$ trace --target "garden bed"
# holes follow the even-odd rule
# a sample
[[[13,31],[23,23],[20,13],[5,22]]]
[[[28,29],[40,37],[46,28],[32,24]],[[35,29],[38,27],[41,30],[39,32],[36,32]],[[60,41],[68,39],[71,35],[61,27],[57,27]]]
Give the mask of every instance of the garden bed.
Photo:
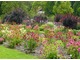
[[[48,24],[44,24],[40,26],[37,25],[32,28],[32,26],[21,25],[17,25],[1,24],[0,27],[0,41],[1,45],[2,45],[8,48],[11,48],[11,50],[14,49],[12,50],[17,49],[19,51],[23,52],[23,54],[29,54],[36,56],[39,58],[52,59],[71,59],[78,58],[76,59],[80,58],[80,30],[70,29],[66,28],[65,30],[65,27],[61,26],[56,26],[56,28],[53,27],[55,26],[51,23],[46,23]],[[26,55],[22,55],[24,56]]]

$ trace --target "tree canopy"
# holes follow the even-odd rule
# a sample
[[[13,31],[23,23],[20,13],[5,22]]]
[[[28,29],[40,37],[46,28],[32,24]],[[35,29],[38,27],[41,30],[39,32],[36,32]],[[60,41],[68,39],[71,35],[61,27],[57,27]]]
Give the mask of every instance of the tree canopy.
[[[14,9],[19,8],[23,9],[25,12],[26,13],[31,17],[34,17],[37,13],[39,10],[39,9],[43,9],[41,10],[45,11],[45,15],[48,16],[52,16],[58,14],[64,14],[71,13],[75,15],[80,16],[79,12],[80,14],[80,2],[76,1],[77,2],[73,1],[24,1],[26,2],[22,1],[23,2],[19,1],[12,1],[14,2],[10,1],[9,2],[7,1],[1,1],[0,4],[0,16],[3,16],[9,13],[14,10]]]

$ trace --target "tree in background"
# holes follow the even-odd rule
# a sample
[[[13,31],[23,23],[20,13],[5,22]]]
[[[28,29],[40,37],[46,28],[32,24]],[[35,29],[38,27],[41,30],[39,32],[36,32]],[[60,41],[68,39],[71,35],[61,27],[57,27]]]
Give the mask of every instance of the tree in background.
[[[38,14],[36,13],[38,12],[41,7],[43,11],[46,3],[46,1],[44,2],[45,1],[41,1],[37,2],[39,1],[34,1],[33,3],[32,1],[32,6],[30,12],[31,14],[29,15],[33,17]]]
[[[46,15],[49,16],[53,15],[53,11],[54,1],[47,1],[45,5],[44,10]]]
[[[6,1],[0,1],[0,16],[4,17],[4,16],[12,11],[17,8],[20,8],[24,10],[26,14],[27,13],[32,19],[35,15],[37,15],[38,10],[39,10],[41,7],[44,12],[45,10],[45,14],[47,17],[51,17],[49,19],[55,15],[58,14],[64,14],[71,13],[78,16],[80,16],[79,12],[80,14],[80,2],[78,1],[79,2],[75,1],[24,1],[26,2],[22,1],[8,1],[10,2]],[[73,12],[74,12],[75,13],[73,13]]]
[[[76,1],[70,1],[71,5],[72,9],[73,7],[73,6],[75,2]]]
[[[0,16],[2,14],[2,10],[1,7],[2,1],[0,1]]]
[[[80,16],[80,1],[76,1],[73,6],[74,11],[74,15]]]
[[[12,11],[18,8],[20,8],[24,10],[26,12],[28,12],[28,8],[26,2],[22,2],[18,1],[17,2],[15,1],[11,2],[13,1],[8,2],[4,1],[6,2],[2,2],[1,6],[2,12],[3,16],[2,14],[3,17],[8,14]]]
[[[58,1],[54,3],[56,4],[53,6],[53,13],[56,14],[64,14],[73,13],[74,10],[72,9],[71,4],[69,1],[64,2],[66,1]]]

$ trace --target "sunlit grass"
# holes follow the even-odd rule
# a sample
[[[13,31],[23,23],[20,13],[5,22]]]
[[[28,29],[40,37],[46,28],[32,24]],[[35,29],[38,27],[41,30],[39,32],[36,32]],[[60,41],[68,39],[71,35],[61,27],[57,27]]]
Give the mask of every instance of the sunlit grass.
[[[17,50],[13,49],[6,48],[2,46],[0,46],[0,59],[33,59],[37,58],[37,57],[27,54],[21,52]]]

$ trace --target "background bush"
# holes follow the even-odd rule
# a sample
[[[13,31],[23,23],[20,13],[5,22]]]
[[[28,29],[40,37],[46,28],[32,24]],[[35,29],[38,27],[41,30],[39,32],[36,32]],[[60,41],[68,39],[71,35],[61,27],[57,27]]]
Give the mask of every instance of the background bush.
[[[21,24],[23,20],[23,19],[25,16],[24,11],[22,9],[18,8],[16,9],[10,13],[10,14],[5,16],[2,22],[2,23],[7,22],[12,23],[13,22],[17,24]]]

